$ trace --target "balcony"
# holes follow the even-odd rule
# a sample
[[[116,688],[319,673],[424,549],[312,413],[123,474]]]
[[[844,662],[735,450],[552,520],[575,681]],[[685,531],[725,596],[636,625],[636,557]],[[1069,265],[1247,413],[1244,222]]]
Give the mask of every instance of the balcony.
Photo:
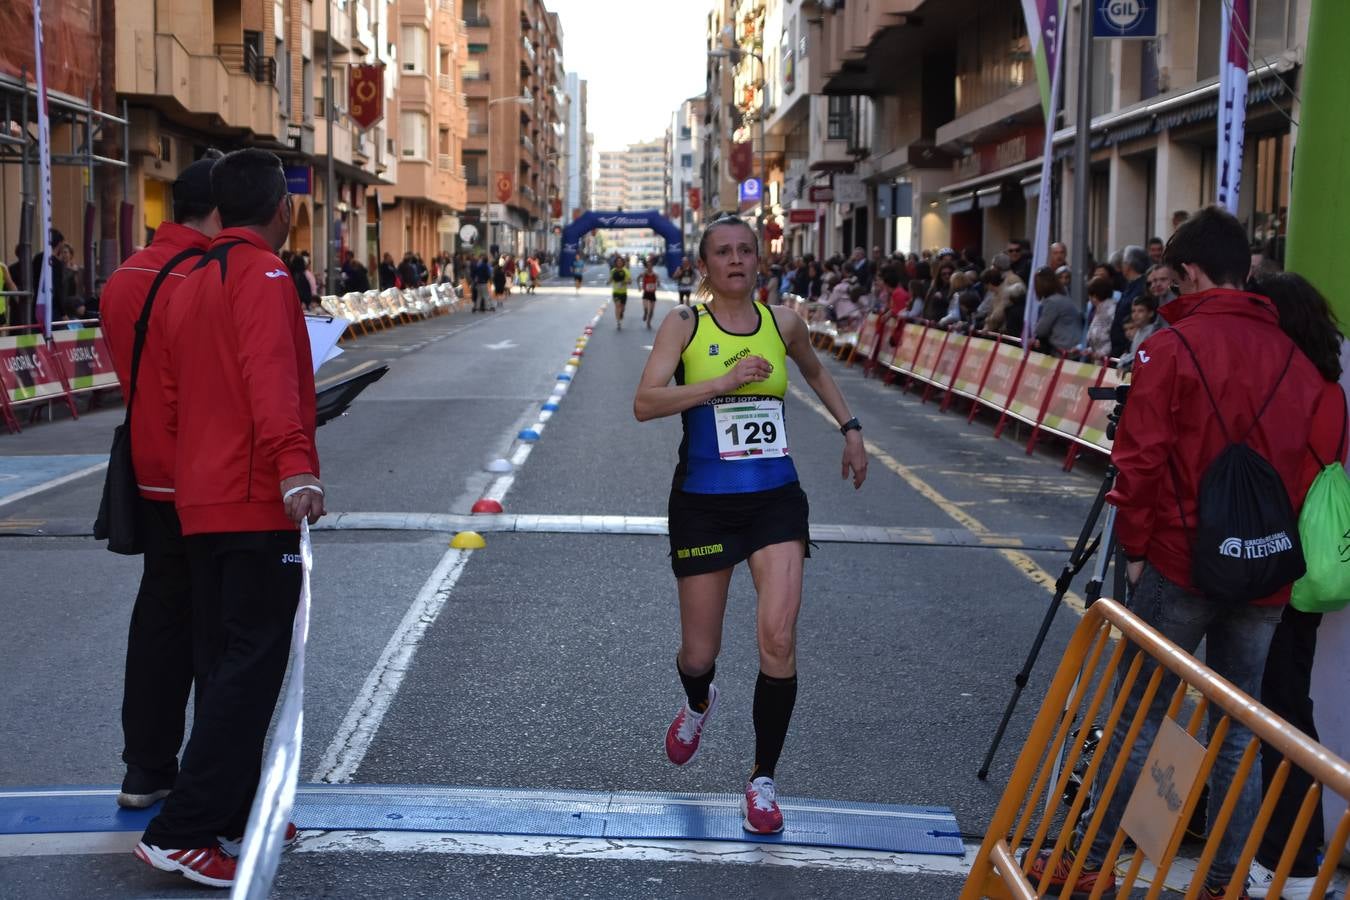
[[[520,145],[526,149],[532,156],[535,152],[535,143],[526,135],[522,134],[520,137]]]
[[[522,35],[521,42],[523,49],[531,64],[536,61],[537,55],[533,44],[527,36]]]
[[[262,57],[252,45],[236,44],[216,44],[214,49],[225,69],[232,74],[243,74],[260,84],[275,85],[277,72],[275,57]]]
[[[119,85],[124,93],[160,97],[172,101],[188,115],[218,117],[224,127],[276,139],[285,139],[286,131],[280,116],[279,96],[272,82],[275,78],[275,61],[269,58],[256,58],[243,51],[236,55],[233,67],[218,55],[192,55],[172,34],[154,34],[125,29],[118,31]],[[130,60],[134,65],[124,78],[122,72]],[[153,46],[153,54],[148,54],[142,48]]]
[[[351,15],[347,6],[343,5],[340,9],[335,10],[332,19],[331,37],[336,50],[345,51],[352,49],[352,30]],[[312,14],[313,19],[312,30],[316,46],[323,46],[322,34],[329,30],[328,9],[331,4],[327,2],[314,3]]]
[[[481,15],[464,18],[465,26],[470,29],[475,28],[488,29],[491,23],[489,17]]]
[[[485,70],[471,71],[465,71],[462,73],[462,77],[465,82],[476,82],[480,81],[485,82],[490,80],[490,72]]]

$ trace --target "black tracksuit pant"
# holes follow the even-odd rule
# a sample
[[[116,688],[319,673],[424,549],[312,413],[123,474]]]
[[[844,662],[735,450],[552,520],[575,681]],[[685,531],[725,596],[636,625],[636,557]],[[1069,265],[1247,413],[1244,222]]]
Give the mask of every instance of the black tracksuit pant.
[[[1286,605],[1271,643],[1261,689],[1261,701],[1277,715],[1315,741],[1319,739],[1315,724],[1310,691],[1318,628],[1322,618],[1321,613],[1307,613]],[[1300,768],[1292,766],[1258,850],[1256,859],[1271,870],[1275,869],[1312,778]],[[1294,877],[1314,877],[1318,869],[1318,849],[1325,841],[1322,805],[1319,801],[1293,863],[1290,874]],[[1263,792],[1268,791],[1277,768],[1283,760],[1282,754],[1270,744],[1262,744],[1261,759]]]
[[[219,835],[235,839],[243,833],[260,775],[265,737],[287,667],[292,626],[302,580],[297,531],[193,535],[185,539],[192,574],[194,650],[198,695],[194,723],[175,786],[159,815],[147,826],[144,841],[165,848],[194,848],[212,846]]]
[[[128,767],[171,783],[178,770],[178,754],[183,742],[186,704],[193,683],[192,614],[189,567],[178,518],[173,503],[141,499],[137,508],[139,527],[144,537],[143,574],[132,613],[128,634],[122,713],[124,740],[123,760]]]

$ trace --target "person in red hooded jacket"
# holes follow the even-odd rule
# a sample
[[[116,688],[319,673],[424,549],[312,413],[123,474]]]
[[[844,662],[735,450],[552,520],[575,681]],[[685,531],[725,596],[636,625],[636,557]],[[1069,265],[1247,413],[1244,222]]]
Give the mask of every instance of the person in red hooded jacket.
[[[302,578],[297,528],[302,519],[314,523],[325,511],[315,439],[315,388],[307,331],[292,279],[276,253],[288,237],[293,209],[280,159],[266,150],[245,149],[224,156],[211,170],[212,189],[223,229],[164,309],[169,360],[163,373],[169,425],[176,432],[175,503],[181,521],[193,583],[194,661],[198,694],[193,726],[173,790],[137,845],[136,857],[160,870],[178,872],[195,882],[226,888],[234,882],[235,862],[219,841],[241,838],[258,782],[267,728],[283,681]]]
[[[150,289],[163,268],[180,259],[157,291],[137,376],[131,416],[133,465],[139,486],[138,527],[144,543],[143,572],[128,631],[122,711],[126,771],[117,801],[124,808],[146,808],[169,793],[178,772],[178,754],[185,732],[185,708],[193,681],[190,581],[186,552],[174,503],[174,439],[167,422],[161,372],[166,349],[161,327],[165,306],[221,228],[210,187],[210,170],[221,154],[215,151],[186,167],[172,186],[174,220],[160,224],[150,246],[129,257],[111,276],[101,298],[101,318],[119,380],[129,394],[135,331]],[[183,258],[190,249],[199,253]]]
[[[1225,433],[1240,436],[1277,471],[1297,512],[1313,475],[1307,463],[1314,422],[1327,395],[1319,371],[1280,328],[1279,314],[1270,299],[1243,291],[1250,262],[1245,228],[1222,208],[1209,207],[1180,225],[1166,247],[1164,260],[1178,276],[1184,294],[1159,310],[1169,324],[1142,343],[1133,368],[1133,380],[1111,456],[1119,472],[1108,499],[1117,509],[1117,535],[1127,561],[1131,611],[1190,654],[1205,640],[1207,665],[1249,696],[1259,697],[1267,653],[1290,588],[1242,606],[1206,596],[1191,583],[1191,561],[1201,476],[1229,442]],[[1123,748],[1124,728],[1114,731],[1099,772],[1110,773],[1121,751],[1130,757],[1091,846],[1081,847],[1082,827],[1050,879],[1050,890],[1087,894],[1105,879],[1104,896],[1114,896],[1114,876],[1102,866],[1177,682],[1175,676],[1166,675],[1132,747]],[[1220,897],[1231,880],[1247,878],[1236,866],[1262,798],[1258,766],[1250,768],[1199,896]],[[1209,821],[1216,821],[1252,732],[1234,718],[1211,771]],[[1147,659],[1124,704],[1121,722],[1132,721],[1155,663]],[[1070,866],[1079,852],[1087,857],[1076,884],[1066,885]],[[1031,878],[1038,881],[1048,864],[1048,851],[1033,861]],[[1222,710],[1213,707],[1210,718],[1211,733]],[[1121,665],[1130,666],[1133,648]]]

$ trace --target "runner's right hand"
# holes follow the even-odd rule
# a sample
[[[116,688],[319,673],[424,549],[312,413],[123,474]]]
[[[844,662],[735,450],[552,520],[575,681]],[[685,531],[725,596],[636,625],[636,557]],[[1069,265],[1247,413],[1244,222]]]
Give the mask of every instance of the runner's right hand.
[[[772,365],[763,357],[751,355],[740,360],[730,372],[723,376],[723,381],[728,392],[733,391],[749,383],[767,380],[772,372]]]

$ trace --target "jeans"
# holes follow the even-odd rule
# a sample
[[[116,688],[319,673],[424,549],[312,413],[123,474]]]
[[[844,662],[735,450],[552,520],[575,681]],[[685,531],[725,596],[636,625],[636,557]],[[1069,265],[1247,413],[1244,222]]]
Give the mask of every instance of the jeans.
[[[1129,602],[1130,610],[1186,652],[1194,654],[1202,639],[1206,640],[1206,664],[1249,696],[1259,697],[1266,656],[1283,608],[1224,604],[1193,595],[1165,578],[1147,564]],[[1087,857],[1093,863],[1103,862],[1179,679],[1170,673],[1163,677],[1124,770]],[[1252,767],[1206,879],[1209,884],[1226,884],[1234,874],[1243,845],[1261,804],[1260,767]],[[1246,726],[1231,718],[1227,737],[1214,763],[1210,778],[1208,821],[1215,821],[1252,732]],[[1146,658],[1127,699],[1119,723],[1113,731],[1093,791],[1094,809],[1102,788],[1121,751],[1124,738],[1157,662]],[[1129,646],[1120,665],[1117,690],[1138,649]],[[1208,728],[1212,734],[1223,711],[1211,704]],[[1088,820],[1080,822],[1076,836],[1080,841]]]

